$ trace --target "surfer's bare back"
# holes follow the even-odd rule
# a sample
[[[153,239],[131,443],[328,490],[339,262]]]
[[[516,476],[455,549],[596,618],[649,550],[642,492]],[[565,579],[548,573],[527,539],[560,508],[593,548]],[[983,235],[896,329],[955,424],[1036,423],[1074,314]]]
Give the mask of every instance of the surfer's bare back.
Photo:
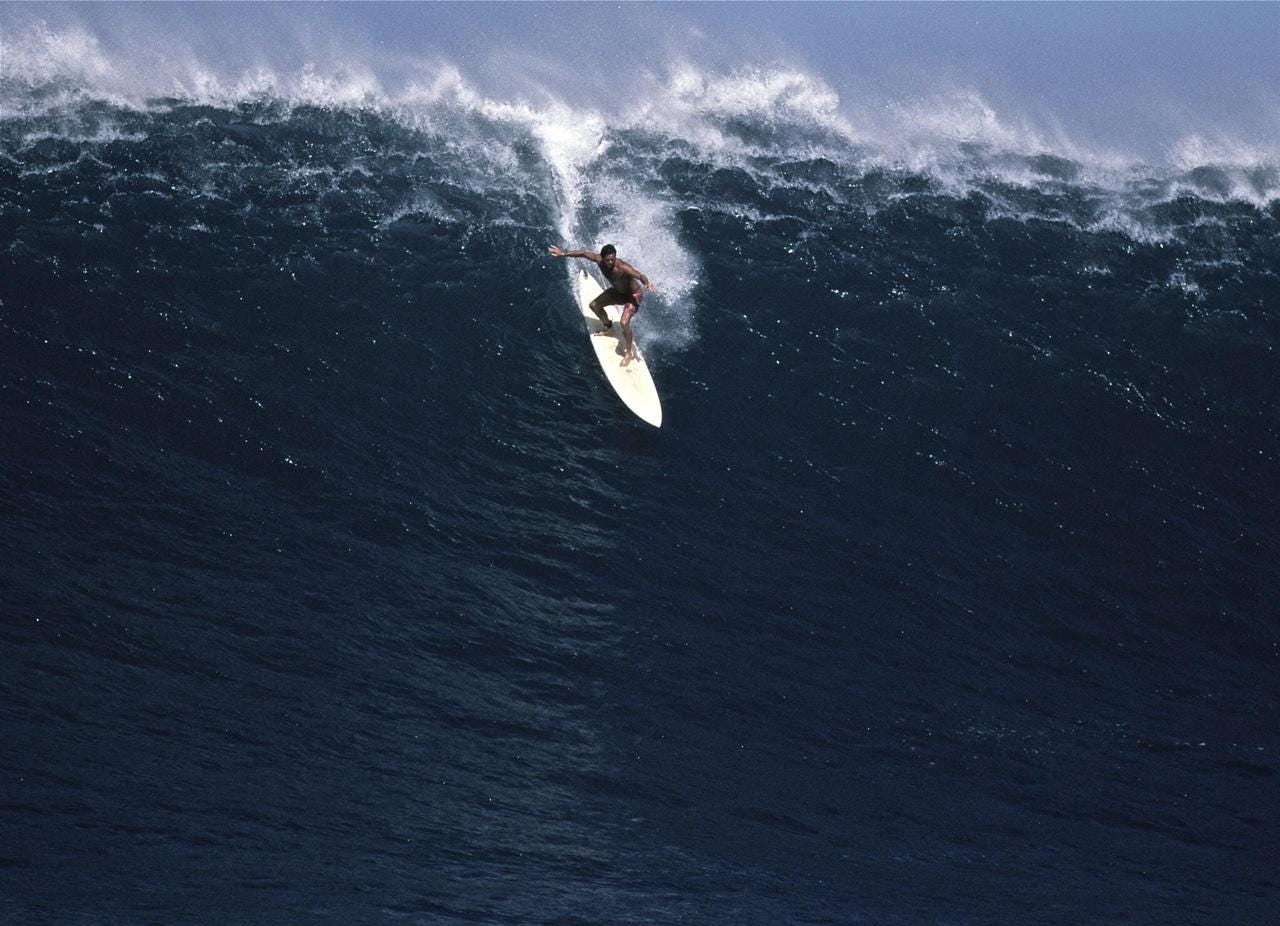
[[[643,298],[641,284],[650,292],[656,291],[647,276],[627,262],[616,258],[616,248],[611,244],[605,244],[599,253],[582,250],[566,250],[554,245],[549,246],[550,255],[559,258],[580,258],[594,261],[611,284],[610,288],[605,290],[590,303],[590,308],[600,319],[606,330],[613,326],[603,308],[612,305],[623,305],[620,321],[624,337],[624,354],[622,365],[626,366],[635,357],[634,340],[630,324],[633,317],[638,311]],[[599,331],[596,335],[604,335],[607,331]]]

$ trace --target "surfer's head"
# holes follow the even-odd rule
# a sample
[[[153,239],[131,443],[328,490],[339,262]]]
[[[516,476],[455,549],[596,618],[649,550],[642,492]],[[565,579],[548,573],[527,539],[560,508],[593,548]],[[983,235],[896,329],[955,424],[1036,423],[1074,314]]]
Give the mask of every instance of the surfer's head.
[[[616,260],[616,249],[614,245],[610,244],[605,244],[601,249],[601,256],[604,267],[607,270],[611,268]]]

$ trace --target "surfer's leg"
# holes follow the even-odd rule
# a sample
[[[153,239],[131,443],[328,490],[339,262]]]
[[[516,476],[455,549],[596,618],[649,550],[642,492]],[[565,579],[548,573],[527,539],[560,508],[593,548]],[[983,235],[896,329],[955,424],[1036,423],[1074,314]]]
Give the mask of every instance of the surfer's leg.
[[[611,288],[604,291],[588,305],[601,321],[606,330],[612,328],[612,322],[604,311],[604,307],[627,301],[626,296],[615,289]],[[597,336],[604,335],[605,331],[596,332]]]
[[[634,337],[631,327],[631,321],[639,306],[633,302],[628,302],[625,306],[620,321],[624,339],[624,356],[621,366],[627,366],[635,356],[634,345]]]
[[[606,329],[612,327],[612,322],[608,318],[604,310],[603,306],[611,303],[601,302],[601,297],[598,297],[589,304],[591,309],[601,321]]]

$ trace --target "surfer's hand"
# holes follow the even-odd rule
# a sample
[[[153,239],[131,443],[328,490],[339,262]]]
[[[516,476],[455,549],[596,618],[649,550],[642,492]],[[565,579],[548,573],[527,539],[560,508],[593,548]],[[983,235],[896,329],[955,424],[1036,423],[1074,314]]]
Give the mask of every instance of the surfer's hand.
[[[554,257],[560,258],[565,256],[565,252],[558,246],[553,245],[549,247],[549,253]]]
[[[645,285],[647,290],[652,293],[656,293],[657,291],[655,286],[651,283],[647,282]]]

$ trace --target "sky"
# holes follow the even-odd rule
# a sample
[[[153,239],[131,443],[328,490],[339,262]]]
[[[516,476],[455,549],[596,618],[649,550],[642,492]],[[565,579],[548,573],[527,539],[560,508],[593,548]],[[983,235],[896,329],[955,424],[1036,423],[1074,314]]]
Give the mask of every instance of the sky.
[[[1280,139],[1280,3],[532,3],[0,4],[0,66],[31,28],[85,30],[117,71],[142,79],[197,62],[201,68],[229,77],[257,66],[277,70],[361,68],[390,88],[431,65],[450,64],[477,90],[494,99],[560,100],[607,114],[640,104],[682,66],[717,75],[753,69],[793,69],[813,77],[838,95],[840,108],[855,126],[875,121],[881,111],[918,104],[944,109],[954,101],[979,99],[1006,122],[1033,125],[1040,134],[1148,155],[1192,134],[1276,149]]]

